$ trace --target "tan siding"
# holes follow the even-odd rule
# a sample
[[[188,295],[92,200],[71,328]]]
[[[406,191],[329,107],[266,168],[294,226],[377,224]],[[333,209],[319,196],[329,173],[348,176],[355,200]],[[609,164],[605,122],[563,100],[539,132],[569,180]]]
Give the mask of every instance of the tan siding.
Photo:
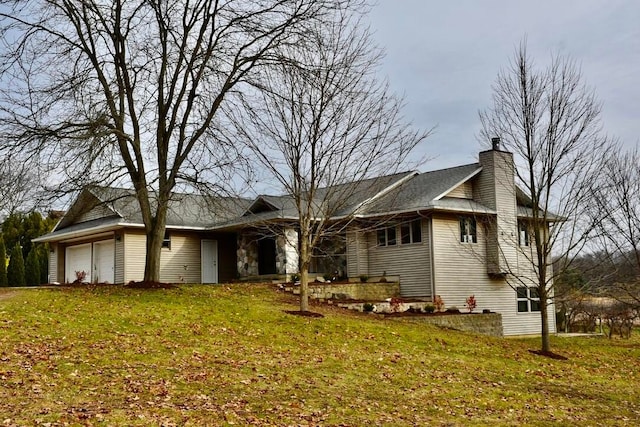
[[[431,296],[431,281],[429,228],[426,220],[422,220],[422,242],[418,243],[381,247],[377,246],[376,236],[375,232],[368,233],[369,260],[368,261],[370,276],[388,275],[400,277],[401,295],[405,297]],[[398,244],[401,237],[398,229]]]
[[[58,244],[54,243],[50,243],[50,247],[48,263],[49,267],[48,274],[48,279],[49,283],[55,282],[59,282],[58,279]]]
[[[486,245],[486,236],[483,227],[478,227],[478,244],[465,244],[459,242],[458,218],[454,216],[436,215],[433,219],[435,293],[442,297],[447,307],[455,306],[464,311],[467,297],[473,294],[477,301],[476,311],[488,309],[502,314],[504,331],[505,335],[534,334],[540,333],[540,316],[539,312],[529,313],[517,313],[517,300],[515,290],[509,285],[505,279],[495,278],[490,278],[485,267]]]
[[[111,209],[104,205],[99,205],[86,212],[80,215],[73,223],[79,223],[93,220],[106,217],[114,216],[115,214]]]
[[[473,198],[473,188],[472,183],[468,181],[458,186],[444,196],[449,197],[471,199]]]
[[[354,230],[347,232],[347,245],[346,249],[347,253],[347,273],[349,277],[357,277],[361,275],[369,275],[368,248],[369,243],[366,234],[358,231]]]
[[[115,283],[125,283],[125,244],[124,239],[122,235],[120,235],[120,239],[116,238],[115,241],[115,264],[114,279]]]
[[[170,231],[171,243],[171,248],[162,248],[160,273],[161,281],[172,283],[200,283],[201,279],[201,240],[199,235],[193,233],[189,233],[174,231]]]
[[[136,231],[128,231],[123,234],[124,246],[124,283],[128,283],[130,281],[141,281],[144,276],[146,245],[146,237],[143,231]]]

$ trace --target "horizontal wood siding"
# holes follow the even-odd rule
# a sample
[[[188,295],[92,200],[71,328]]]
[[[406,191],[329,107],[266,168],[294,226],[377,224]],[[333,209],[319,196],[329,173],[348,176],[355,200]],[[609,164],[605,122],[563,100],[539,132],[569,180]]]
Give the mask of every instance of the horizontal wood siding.
[[[128,230],[123,233],[124,247],[124,283],[127,283],[131,281],[141,281],[144,277],[146,246],[146,236],[143,231],[135,230]]]
[[[385,274],[389,276],[399,276],[402,297],[427,297],[431,296],[430,239],[427,220],[422,220],[422,242],[418,243],[381,247],[377,246],[376,231],[367,233],[368,251],[369,255],[368,264],[370,276],[379,276]],[[398,244],[400,237],[398,232]]]
[[[504,335],[537,334],[541,331],[540,312],[518,313],[516,292],[504,278],[491,278],[487,273],[486,264],[486,238],[484,227],[478,227],[478,244],[467,244],[459,242],[459,222],[457,216],[440,214],[433,217],[433,236],[435,293],[441,296],[444,301],[446,307],[455,306],[461,310],[465,309],[466,298],[471,295],[475,295],[477,303],[476,311],[487,309],[502,314]]]
[[[102,218],[113,216],[116,214],[111,209],[104,205],[97,205],[92,209],[80,215],[73,223],[80,223]]]
[[[116,284],[125,283],[125,242],[120,233],[120,238],[115,238],[115,262],[114,269],[115,267],[114,276],[114,280]]]
[[[446,194],[446,197],[462,198],[467,199],[473,199],[473,187],[471,181],[466,181],[468,182],[463,183],[452,190]]]
[[[201,237],[197,234],[170,230],[171,248],[163,248],[161,255],[161,264],[160,273],[161,281],[171,283],[200,283],[201,279]]]
[[[368,254],[368,248],[369,244],[367,235],[362,232],[354,230],[347,231],[347,234],[346,256],[347,260],[347,273],[348,277],[357,277],[361,275],[369,275]]]
[[[58,276],[58,250],[59,245],[55,243],[50,243],[50,247],[48,263],[49,265],[48,275],[48,279],[49,283],[57,282],[60,283]]]

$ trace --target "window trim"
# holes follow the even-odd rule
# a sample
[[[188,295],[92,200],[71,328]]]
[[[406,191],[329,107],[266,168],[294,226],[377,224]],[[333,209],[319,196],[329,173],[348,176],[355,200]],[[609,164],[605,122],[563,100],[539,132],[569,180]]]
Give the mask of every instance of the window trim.
[[[389,226],[376,230],[376,241],[378,247],[405,246],[407,245],[420,244],[423,242],[422,237],[422,219],[417,219],[390,226]],[[403,229],[408,228],[408,235],[403,235]],[[405,236],[409,237],[409,242],[406,242]]]

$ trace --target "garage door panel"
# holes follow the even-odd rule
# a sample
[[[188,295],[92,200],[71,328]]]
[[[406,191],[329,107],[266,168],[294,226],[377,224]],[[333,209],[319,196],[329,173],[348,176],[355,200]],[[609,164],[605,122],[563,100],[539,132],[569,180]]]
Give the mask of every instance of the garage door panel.
[[[91,248],[92,248],[91,244],[81,244],[83,245],[68,246],[65,251],[65,282],[72,283],[77,280],[77,273],[84,272],[85,276],[82,283],[88,283],[91,279],[92,252]]]

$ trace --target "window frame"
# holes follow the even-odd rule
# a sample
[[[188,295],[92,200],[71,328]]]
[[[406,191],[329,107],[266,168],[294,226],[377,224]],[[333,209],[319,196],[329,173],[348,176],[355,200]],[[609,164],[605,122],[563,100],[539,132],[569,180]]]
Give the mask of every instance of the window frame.
[[[163,237],[162,246],[160,247],[165,248],[171,250],[171,234],[168,229],[167,231],[165,228],[165,233]]]
[[[411,221],[405,222],[391,226],[389,226],[376,230],[376,236],[377,246],[380,247],[401,246],[422,243],[422,219],[417,219]]]
[[[531,244],[531,236],[529,230],[528,224],[522,220],[518,220],[518,242],[519,246],[524,247],[529,247]]]
[[[540,300],[538,290],[536,287],[518,286],[516,289],[516,307],[518,313],[538,313],[541,311]]]
[[[475,216],[461,216],[459,219],[459,239],[460,243],[467,244],[475,244],[478,242],[477,235],[477,222]]]

